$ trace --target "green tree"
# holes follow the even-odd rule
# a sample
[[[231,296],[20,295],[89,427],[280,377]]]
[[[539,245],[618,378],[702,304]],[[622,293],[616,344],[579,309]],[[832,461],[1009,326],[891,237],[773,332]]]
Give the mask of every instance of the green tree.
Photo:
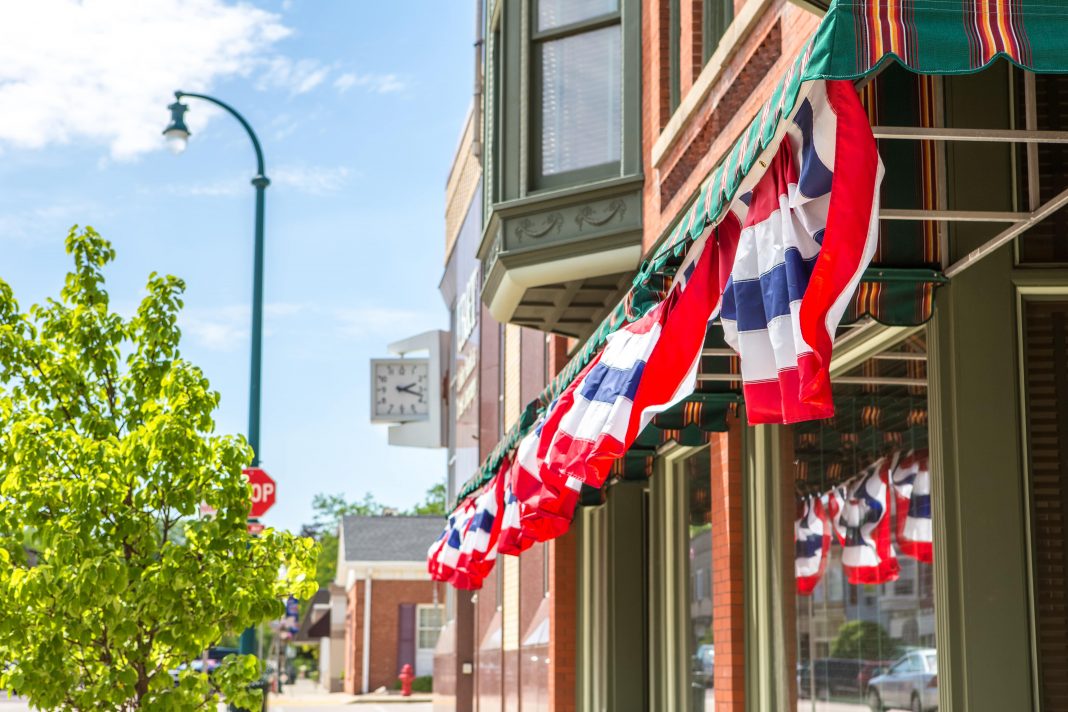
[[[874,621],[854,620],[842,624],[831,647],[831,656],[835,658],[847,658],[867,660],[886,660],[898,657],[901,653],[900,642],[890,636],[880,624]]]
[[[446,514],[446,490],[445,483],[441,482],[430,487],[427,491],[424,501],[413,508],[410,512],[415,515],[438,515],[444,517]]]
[[[212,677],[187,669],[170,674],[228,633],[282,615],[284,595],[311,596],[315,542],[271,529],[254,538],[245,529],[251,492],[241,471],[252,455],[243,437],[214,435],[213,414],[220,400],[200,370],[180,357],[178,320],[184,286],[177,277],[150,275],[144,298],[131,318],[111,311],[102,269],[116,257],[112,247],[94,231],[74,229],[65,242],[74,264],[58,297],[22,312],[9,285],[0,279],[0,602],[0,689],[17,690],[37,708],[72,710],[187,710],[215,708],[214,689],[241,706],[258,709],[260,692],[247,689],[260,673],[254,656],[231,656]],[[196,517],[202,502],[217,510],[213,518]]]
[[[312,524],[303,526],[303,533],[316,539],[320,544],[320,551],[316,569],[316,580],[321,588],[327,588],[336,576],[338,550],[338,527],[342,518],[351,515],[360,515],[365,516],[386,514],[394,511],[378,502],[371,493],[366,493],[361,501],[348,502],[342,494],[319,494],[313,496],[312,507],[314,516]],[[424,501],[401,514],[420,515],[435,515],[446,516],[446,495],[444,482],[428,488]]]
[[[313,497],[312,506],[314,514],[313,524],[303,526],[303,534],[314,538],[319,542],[320,548],[316,564],[315,579],[320,588],[327,588],[336,575],[338,552],[338,526],[343,516],[351,515],[382,515],[387,509],[377,502],[371,493],[365,493],[363,500],[359,502],[348,502],[342,494],[326,494],[320,493]]]

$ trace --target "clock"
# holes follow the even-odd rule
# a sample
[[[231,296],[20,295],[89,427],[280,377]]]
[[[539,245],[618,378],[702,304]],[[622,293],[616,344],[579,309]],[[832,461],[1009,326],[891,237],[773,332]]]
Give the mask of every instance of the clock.
[[[371,392],[372,398],[371,421],[381,423],[401,423],[426,420],[430,417],[431,388],[429,358],[395,358],[393,359],[372,359],[371,364]]]

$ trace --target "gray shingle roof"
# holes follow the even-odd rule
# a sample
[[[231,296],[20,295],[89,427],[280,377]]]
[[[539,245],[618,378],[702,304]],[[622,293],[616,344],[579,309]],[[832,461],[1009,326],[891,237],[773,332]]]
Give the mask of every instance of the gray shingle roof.
[[[444,526],[444,519],[439,516],[364,516],[355,515],[342,517],[342,531],[346,561],[424,561],[431,543],[439,537]]]

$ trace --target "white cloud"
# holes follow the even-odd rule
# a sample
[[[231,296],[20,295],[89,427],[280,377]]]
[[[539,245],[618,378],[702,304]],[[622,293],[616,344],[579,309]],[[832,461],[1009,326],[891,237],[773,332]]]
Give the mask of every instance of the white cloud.
[[[332,166],[283,165],[273,169],[267,168],[272,187],[286,189],[317,196],[333,194],[341,190],[346,184],[350,176],[350,170],[343,166]],[[162,190],[173,195],[188,197],[229,197],[245,195],[251,190],[248,176],[235,176],[202,183],[167,184]]]
[[[301,124],[295,117],[288,114],[280,114],[271,121],[270,128],[273,132],[273,137],[275,141],[281,141],[293,134],[297,131]]]
[[[333,83],[334,88],[340,93],[344,93],[356,86],[364,88],[372,93],[385,94],[403,91],[408,86],[396,75],[391,73],[385,74],[376,74],[372,73],[360,74],[353,72],[347,72],[338,76]]]
[[[349,177],[349,169],[343,166],[329,167],[303,166],[281,166],[271,174],[272,183],[279,186],[290,187],[302,192],[314,195],[323,195],[337,192],[343,188]]]
[[[229,305],[208,309],[187,309],[179,315],[179,325],[183,332],[207,350],[228,352],[246,348],[250,333],[251,309],[249,305]],[[264,304],[265,335],[270,336],[273,332],[273,326],[280,320],[307,312],[310,308],[308,304],[279,302]]]
[[[75,200],[58,202],[34,208],[14,211],[0,214],[0,241],[11,239],[20,240],[60,240],[65,237],[67,229],[75,223],[90,224],[111,212],[91,201]]]
[[[412,311],[386,307],[369,306],[356,308],[340,308],[333,311],[338,324],[338,333],[344,337],[357,338],[386,332],[407,333],[425,319],[425,315]]]
[[[165,106],[172,101],[173,90],[203,91],[222,78],[254,74],[265,62],[272,69],[271,46],[291,33],[278,16],[246,3],[234,4],[221,0],[36,0],[7,4],[0,31],[0,141],[31,148],[77,140],[107,144],[114,158],[129,158],[162,146],[160,132],[167,118]],[[294,91],[306,91],[325,80],[326,73],[298,62],[290,68]],[[188,116],[194,131],[202,128],[210,113],[199,109]]]
[[[292,95],[304,94],[319,86],[327,77],[331,70],[316,60],[310,59],[293,60],[283,56],[278,56],[271,59],[267,62],[266,69],[259,78],[256,85],[258,89],[263,90],[274,88],[284,89]]]

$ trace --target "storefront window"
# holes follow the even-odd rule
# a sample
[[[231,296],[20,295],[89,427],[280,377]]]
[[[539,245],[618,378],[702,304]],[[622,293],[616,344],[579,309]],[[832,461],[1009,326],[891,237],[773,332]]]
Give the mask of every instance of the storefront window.
[[[714,657],[712,579],[711,462],[709,449],[705,448],[684,461],[682,467],[685,479],[688,560],[687,628],[690,690],[692,694],[690,708],[694,712],[712,711],[715,707],[714,692]]]
[[[932,542],[926,382],[926,343],[922,333],[864,362],[835,381],[836,416],[832,420],[800,424],[789,429],[796,482],[795,552],[796,600],[796,678],[799,712],[849,712],[873,709],[933,710],[938,702],[937,653],[931,556]]]

